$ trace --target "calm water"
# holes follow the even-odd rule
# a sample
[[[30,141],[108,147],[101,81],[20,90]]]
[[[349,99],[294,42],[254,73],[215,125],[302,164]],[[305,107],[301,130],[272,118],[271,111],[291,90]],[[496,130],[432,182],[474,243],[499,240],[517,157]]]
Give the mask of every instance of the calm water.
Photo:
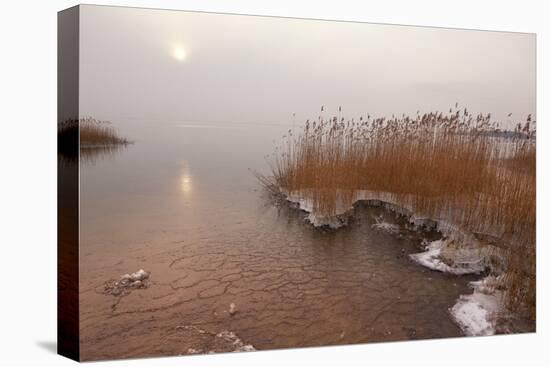
[[[81,247],[80,270],[82,358],[89,359],[184,354],[193,351],[226,350],[218,346],[215,335],[225,330],[234,332],[244,343],[263,349],[459,336],[461,331],[450,319],[448,311],[460,294],[468,293],[467,282],[473,278],[452,276],[427,270],[411,262],[406,254],[418,252],[420,237],[400,237],[370,228],[376,217],[382,216],[388,221],[396,221],[392,214],[373,208],[358,208],[356,219],[350,227],[330,232],[317,230],[303,221],[304,214],[273,205],[249,170],[267,171],[265,155],[272,153],[275,145],[290,126],[280,125],[215,124],[123,121],[119,132],[136,143],[121,150],[84,162],[81,171]],[[151,273],[150,286],[119,297],[103,294],[104,283],[142,268]],[[235,313],[229,313],[230,303],[235,304]]]

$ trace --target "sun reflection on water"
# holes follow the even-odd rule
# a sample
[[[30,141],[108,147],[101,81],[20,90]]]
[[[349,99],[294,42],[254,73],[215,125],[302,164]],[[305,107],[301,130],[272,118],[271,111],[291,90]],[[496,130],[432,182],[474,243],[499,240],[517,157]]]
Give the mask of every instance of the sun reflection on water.
[[[182,172],[180,179],[180,184],[181,190],[184,194],[188,194],[191,193],[192,189],[192,178],[190,174],[188,169],[184,169]]]

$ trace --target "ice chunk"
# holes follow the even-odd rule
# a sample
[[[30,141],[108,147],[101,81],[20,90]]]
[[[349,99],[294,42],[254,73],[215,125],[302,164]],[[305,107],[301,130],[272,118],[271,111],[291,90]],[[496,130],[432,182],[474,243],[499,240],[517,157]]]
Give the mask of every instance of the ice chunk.
[[[385,231],[392,234],[398,234],[400,230],[398,225],[382,221],[382,219],[378,218],[376,218],[376,223],[372,225],[372,228]]]
[[[438,240],[430,242],[426,247],[426,251],[419,253],[409,255],[411,259],[421,265],[430,269],[457,275],[472,274],[478,274],[484,271],[486,267],[484,260],[478,250],[464,249],[448,249],[448,241],[442,240]],[[445,249],[445,260],[442,253]]]
[[[254,351],[256,350],[252,345],[248,344],[244,344],[244,343],[234,332],[225,330],[216,335],[216,337],[222,339],[227,342],[231,343],[233,346],[233,351],[236,352],[243,352]]]
[[[126,274],[122,275],[118,281],[113,280],[109,281],[104,284],[104,293],[116,296],[126,295],[134,289],[139,288],[147,288],[149,284],[147,281],[151,275],[142,269],[141,269],[131,274]]]
[[[480,281],[469,283],[475,289],[471,295],[462,295],[457,302],[451,309],[450,312],[453,318],[466,335],[477,336],[491,335],[495,334],[498,314],[503,309],[502,302],[503,296],[502,291],[496,289],[497,277],[489,276]]]
[[[142,269],[141,269],[136,272],[129,275],[127,274],[122,277],[129,277],[129,279],[135,282],[136,281],[142,281],[148,278],[149,277],[149,273],[148,273]]]

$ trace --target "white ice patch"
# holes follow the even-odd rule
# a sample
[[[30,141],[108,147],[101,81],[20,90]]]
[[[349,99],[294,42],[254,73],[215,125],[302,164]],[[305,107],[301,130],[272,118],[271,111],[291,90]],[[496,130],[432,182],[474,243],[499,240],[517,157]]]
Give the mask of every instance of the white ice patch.
[[[415,195],[396,195],[391,193],[366,190],[354,190],[352,200],[349,199],[349,192],[337,192],[335,206],[332,216],[322,216],[315,212],[314,201],[314,191],[306,189],[290,192],[283,188],[279,188],[286,200],[297,205],[299,209],[303,210],[309,214],[306,219],[315,226],[329,226],[333,228],[338,228],[347,225],[347,219],[353,212],[353,208],[356,203],[361,202],[371,206],[383,207],[392,212],[408,217],[411,224],[418,228],[436,230],[446,236],[463,232],[459,226],[452,224],[456,219],[462,217],[459,209],[450,207],[438,213],[437,218],[428,215],[415,210]],[[476,232],[483,233],[499,238],[503,228],[494,228],[492,223],[479,223]]]
[[[149,277],[149,273],[148,273],[142,269],[139,270],[131,274],[126,274],[121,277],[121,280],[132,281],[130,282],[142,281],[148,278]]]
[[[409,255],[411,259],[421,265],[430,269],[443,272],[457,275],[472,274],[479,274],[485,270],[485,263],[478,250],[464,249],[448,249],[448,242],[444,240],[438,240],[430,243],[426,246],[426,251],[419,253]],[[446,250],[446,257],[453,261],[449,263],[443,259],[443,251]]]
[[[205,330],[193,325],[180,325],[175,328],[178,330],[201,334],[201,338],[214,338],[214,340],[206,340],[202,339],[202,344],[208,345],[208,348],[197,348],[192,347],[188,348],[186,354],[196,354],[234,352],[242,352],[255,351],[256,349],[250,344],[245,344],[234,332],[226,330],[216,333]],[[197,342],[201,344],[201,341]]]
[[[502,291],[497,290],[495,286],[498,280],[494,276],[489,276],[479,281],[469,283],[474,289],[473,294],[460,296],[457,302],[450,310],[451,315],[455,321],[466,335],[473,336],[495,335],[498,314],[502,307],[502,302],[503,296]]]
[[[399,233],[400,229],[398,225],[382,221],[380,218],[376,218],[376,223],[372,225],[372,228],[384,231],[393,234],[395,234]]]
[[[310,213],[306,218],[314,227],[320,227],[327,226],[333,229],[337,229],[346,225],[347,223],[347,218],[341,215],[339,216],[334,216],[326,217],[315,215]]]
[[[130,274],[126,274],[122,275],[118,281],[111,280],[105,283],[103,293],[112,295],[116,296],[125,295],[129,293],[135,289],[141,289],[146,288],[150,285],[148,281],[150,274],[142,269],[141,269],[136,272]]]
[[[333,229],[336,229],[345,226],[347,223],[347,214],[345,214],[353,208],[345,208],[341,205],[337,205],[336,211],[335,215],[325,216],[314,214],[314,208],[313,201],[297,194],[292,194],[287,192],[285,193],[287,201],[297,204],[298,208],[308,213],[306,220],[311,223],[315,227],[320,227],[327,226]]]
[[[225,330],[217,334],[216,337],[219,338],[223,339],[223,340],[232,344],[234,348],[233,349],[234,352],[242,352],[255,351],[256,349],[250,344],[244,344],[244,343],[234,332]]]
[[[308,213],[306,220],[316,227],[327,226],[331,228],[336,229],[347,225],[349,216],[352,214],[354,204],[361,201],[374,206],[380,206],[396,213],[408,216],[412,216],[411,205],[405,204],[401,205],[395,204],[398,202],[392,193],[375,192],[367,190],[355,190],[354,197],[351,202],[339,199],[340,196],[345,197],[345,195],[336,195],[337,199],[335,204],[334,214],[329,216],[323,216],[315,213],[314,206],[314,202],[310,194],[306,189],[299,192],[291,192],[281,189],[281,191],[285,196],[287,201],[297,204],[298,208]]]

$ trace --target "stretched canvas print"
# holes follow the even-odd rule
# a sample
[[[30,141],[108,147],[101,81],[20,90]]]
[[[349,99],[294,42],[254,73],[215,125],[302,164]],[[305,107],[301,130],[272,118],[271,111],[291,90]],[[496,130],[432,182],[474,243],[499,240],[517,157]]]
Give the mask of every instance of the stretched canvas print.
[[[143,357],[251,351],[302,347],[534,332],[536,309],[535,243],[536,209],[535,34],[530,34],[86,5],[60,11],[58,18],[58,308],[58,353],[82,361]]]

